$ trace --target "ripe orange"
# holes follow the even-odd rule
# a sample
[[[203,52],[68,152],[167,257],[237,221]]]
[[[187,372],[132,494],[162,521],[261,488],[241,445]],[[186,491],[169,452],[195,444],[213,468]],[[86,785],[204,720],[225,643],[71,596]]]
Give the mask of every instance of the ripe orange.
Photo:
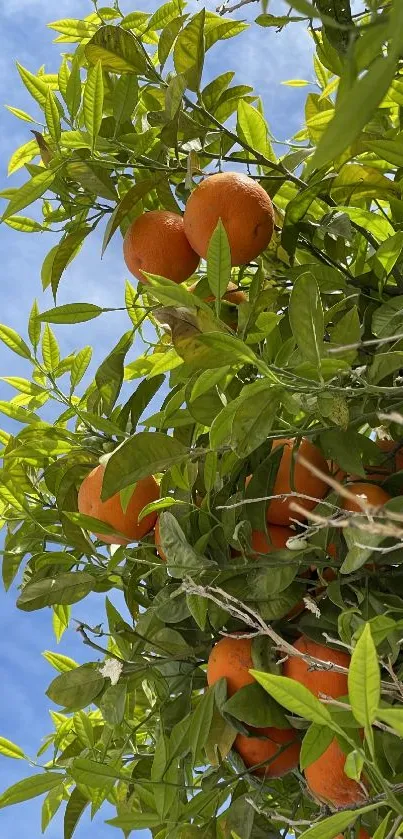
[[[263,531],[252,531],[251,545],[254,551],[258,554],[268,554],[277,550],[286,548],[286,544],[289,538],[296,536],[296,533],[291,528],[272,525],[268,525],[269,540]]]
[[[234,747],[241,757],[248,768],[256,765],[274,757],[281,747],[289,743],[289,747],[280,752],[279,756],[265,766],[261,766],[253,770],[253,775],[265,777],[279,778],[296,768],[299,760],[300,744],[297,732],[293,728],[283,729],[269,727],[265,728],[254,728],[250,730],[267,738],[261,739],[238,734],[234,743]]]
[[[125,535],[126,538],[111,535],[93,534],[102,541],[109,544],[126,544],[132,541],[140,539],[150,531],[156,522],[156,513],[151,513],[139,522],[138,515],[145,506],[159,497],[159,486],[152,475],[138,481],[128,505],[126,511],[123,510],[119,492],[106,501],[101,501],[101,492],[105,468],[100,464],[86,476],[80,487],[78,494],[78,509],[80,513],[93,517],[112,526]]]
[[[199,262],[199,258],[189,244],[184,232],[183,218],[178,214],[164,210],[146,212],[134,220],[126,232],[123,245],[124,258],[128,268],[135,277],[143,283],[147,282],[142,272],[145,271],[165,277],[177,283],[181,283],[189,278],[195,271]]]
[[[227,689],[229,698],[241,688],[255,682],[254,678],[248,671],[254,667],[251,654],[251,639],[243,638],[222,638],[213,648],[210,654],[207,667],[207,680],[209,686],[215,684],[220,678],[225,678],[227,682]]]
[[[358,839],[371,839],[370,835],[368,833],[364,828],[361,828],[359,833],[358,835]],[[335,838],[338,839],[344,839],[344,835],[340,834]]]
[[[225,228],[229,242],[233,267],[249,263],[265,250],[271,239],[274,227],[274,216],[272,203],[267,193],[256,181],[243,174],[235,172],[223,172],[207,177],[200,183],[189,197],[184,214],[184,224],[185,232],[191,246],[201,257],[206,258],[210,240],[220,218]]]
[[[329,474],[328,464],[319,449],[304,437],[295,451],[296,455],[293,473],[293,490],[291,486],[291,475],[294,439],[278,439],[273,441],[273,450],[279,446],[284,446],[282,455],[274,486],[270,495],[288,495],[293,491],[311,496],[316,500],[309,500],[290,495],[290,497],[275,499],[269,502],[267,510],[267,522],[278,525],[288,525],[292,519],[303,520],[303,515],[290,509],[291,502],[295,501],[307,511],[312,510],[325,495],[328,489],[327,482],[313,475],[308,467],[299,463],[299,457],[302,456],[325,475]]]
[[[167,558],[161,547],[160,535],[159,516],[156,521],[154,531],[154,536],[156,549],[158,556],[163,560],[161,561],[167,562]]]
[[[347,675],[329,670],[310,670],[308,665],[303,659],[290,655],[283,665],[283,675],[296,680],[306,687],[317,696],[321,693],[336,698],[348,694]],[[315,642],[305,636],[300,636],[293,645],[297,650],[320,660],[336,664],[348,668],[351,656],[343,651],[335,650]]]
[[[307,783],[314,796],[321,802],[334,807],[342,807],[360,803],[365,799],[364,791],[357,782],[347,777],[344,772],[346,756],[338,744],[335,738],[320,757],[304,770]]]
[[[390,500],[390,495],[377,485],[364,482],[356,482],[358,483],[347,484],[346,488],[349,492],[365,501],[369,506],[376,507],[380,507]],[[341,506],[346,510],[353,512],[363,512],[362,508],[358,504],[351,500],[344,498]]]

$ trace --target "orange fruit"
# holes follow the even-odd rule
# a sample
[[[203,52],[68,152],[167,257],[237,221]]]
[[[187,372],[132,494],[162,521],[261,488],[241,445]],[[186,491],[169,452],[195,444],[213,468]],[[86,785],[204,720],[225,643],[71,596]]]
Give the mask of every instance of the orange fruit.
[[[356,482],[358,483],[347,484],[346,488],[349,492],[363,500],[368,505],[372,507],[381,507],[392,497],[380,487],[375,484],[372,484],[364,482]],[[352,500],[344,498],[342,502],[343,509],[353,512],[363,512],[362,508]]]
[[[310,670],[308,664],[301,658],[290,655],[283,665],[283,675],[296,680],[309,689],[316,697],[321,693],[334,698],[347,695],[348,691],[347,675],[330,670]],[[351,656],[343,651],[335,650],[315,642],[305,636],[300,636],[293,645],[297,650],[320,660],[336,664],[348,668]]]
[[[247,302],[247,297],[244,291],[234,284],[236,283],[230,282],[227,287],[227,290],[223,297],[224,300],[234,305],[239,305],[242,303]],[[215,302],[215,297],[211,294],[203,298],[206,303]],[[188,288],[189,292],[197,294],[197,289],[198,283],[195,283]]]
[[[199,257],[192,249],[185,235],[183,219],[179,214],[164,210],[157,210],[144,213],[133,221],[126,233],[123,244],[124,259],[129,270],[137,279],[144,283],[148,282],[142,272],[145,271],[165,277],[177,283],[181,283],[189,278],[196,270],[199,262]]]
[[[288,539],[297,535],[291,528],[272,525],[268,525],[267,529],[270,538],[270,542],[264,531],[252,531],[251,545],[254,551],[258,554],[268,554],[274,551],[286,548]],[[251,555],[255,558],[259,558],[254,555]]]
[[[258,182],[239,172],[223,172],[206,177],[195,189],[188,199],[184,215],[184,230],[191,246],[201,257],[206,258],[210,240],[220,218],[224,226],[230,246],[232,266],[243,265],[255,259],[268,245],[272,237],[274,226],[274,216],[272,202],[268,195]]]
[[[254,775],[264,777],[279,778],[296,768],[298,764],[300,751],[300,743],[297,732],[293,728],[281,729],[269,727],[265,728],[254,728],[250,730],[266,738],[266,739],[238,734],[234,743],[234,747],[248,768],[274,758],[270,763],[252,770]],[[289,747],[280,752],[277,758],[275,756],[281,747],[289,743]]]
[[[308,467],[299,463],[300,455],[327,476],[329,472],[328,465],[320,450],[307,439],[303,438],[295,452],[295,462],[293,472],[293,490],[291,486],[291,474],[294,439],[281,439],[273,440],[272,448],[284,447],[278,470],[271,495],[287,495],[294,491],[305,495],[312,496],[314,500],[309,500],[290,495],[290,497],[275,499],[269,502],[267,510],[267,521],[272,524],[281,525],[288,525],[292,519],[301,520],[305,517],[289,508],[293,500],[306,510],[312,510],[325,495],[329,488],[326,482],[312,474]]]
[[[159,486],[152,475],[137,482],[126,511],[123,510],[119,492],[114,495],[106,501],[101,501],[101,493],[105,466],[99,465],[86,476],[80,487],[78,494],[78,509],[80,513],[93,517],[112,526],[118,531],[124,534],[126,538],[110,535],[94,533],[97,538],[106,543],[123,545],[135,540],[139,540],[151,530],[155,523],[157,514],[152,512],[139,522],[138,517],[140,512],[146,505],[159,497]]]
[[[359,833],[358,835],[358,839],[371,839],[370,835],[368,833],[364,828],[361,828]],[[340,834],[335,838],[338,839],[344,839],[344,835]]]
[[[341,749],[335,738],[320,757],[304,770],[306,781],[311,792],[321,802],[334,807],[344,807],[359,803],[365,799],[364,791],[358,783],[345,775],[344,770],[346,755]]]
[[[161,547],[160,539],[160,535],[159,516],[155,522],[154,535],[156,549],[158,556],[163,560],[161,561],[167,562],[167,558]]]
[[[251,652],[252,640],[247,638],[233,638],[227,637],[221,639],[213,648],[210,654],[207,667],[207,681],[209,686],[215,684],[220,678],[225,678],[227,682],[227,689],[229,698],[241,688],[247,685],[255,683],[253,676],[248,671],[254,667],[252,659]]]

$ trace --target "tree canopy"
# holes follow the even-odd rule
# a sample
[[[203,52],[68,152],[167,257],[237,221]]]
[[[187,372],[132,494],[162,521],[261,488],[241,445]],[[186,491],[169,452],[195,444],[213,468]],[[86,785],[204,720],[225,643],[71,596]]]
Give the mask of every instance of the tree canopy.
[[[403,651],[403,461],[402,457],[403,393],[403,5],[400,0],[368,0],[367,8],[350,8],[349,0],[288,0],[284,16],[273,15],[266,1],[249,24],[242,16],[246,2],[191,14],[183,0],[171,0],[152,12],[121,13],[118,0],[102,8],[94,1],[91,15],[49,23],[63,52],[58,73],[17,66],[22,84],[32,97],[32,115],[10,105],[10,110],[34,135],[10,157],[9,174],[25,169],[25,183],[3,189],[3,222],[25,235],[60,231],[60,241],[48,253],[34,287],[53,290],[54,306],[46,311],[34,300],[24,338],[8,325],[0,325],[0,340],[26,361],[27,377],[6,376],[17,395],[0,403],[0,412],[17,423],[14,435],[1,430],[0,514],[5,532],[2,571],[5,589],[18,584],[17,607],[27,612],[48,608],[57,640],[70,629],[71,607],[93,592],[105,600],[105,622],[99,627],[77,626],[89,655],[84,666],[54,651],[46,656],[58,673],[47,688],[54,728],[38,751],[39,769],[1,794],[0,808],[43,794],[42,830],[64,805],[64,839],[70,839],[86,807],[94,816],[106,800],[117,808],[108,825],[127,836],[147,827],[156,839],[279,839],[290,833],[302,839],[391,838],[403,835]],[[71,263],[96,229],[103,230],[103,251],[145,213],[158,209],[181,215],[200,182],[217,172],[244,172],[274,205],[274,231],[268,246],[254,259],[234,267],[228,219],[219,219],[197,270],[183,284],[147,270],[141,283],[132,278],[117,294],[115,308],[127,312],[127,332],[107,338],[113,346],[95,371],[90,346],[85,345],[62,359],[55,331],[100,317],[107,324],[111,308],[80,300],[58,305],[58,293]],[[202,72],[222,40],[239,36],[250,25],[263,62],[271,37],[281,39],[284,27],[307,28],[313,43],[315,83],[287,79],[287,86],[307,87],[304,124],[293,138],[272,138],[259,92],[235,80],[230,68],[205,85]],[[213,649],[226,637],[236,645],[240,635],[250,646],[246,683],[230,688],[235,665],[223,658],[222,678],[206,676]],[[79,511],[78,490],[100,464],[103,483],[96,516]],[[149,516],[151,525],[138,539],[124,539],[125,514],[136,497],[138,525]],[[301,755],[280,778],[273,769],[289,747],[286,731]],[[0,737],[0,754],[24,760],[22,747]],[[275,758],[248,759],[249,747],[262,748],[276,742]],[[336,790],[334,753],[340,763],[338,796],[319,791],[327,776]],[[103,503],[119,504],[120,529],[109,522]],[[131,621],[119,613],[109,592],[122,592]],[[157,480],[159,498],[142,496],[143,480]],[[142,340],[142,355],[132,355],[136,336]]]

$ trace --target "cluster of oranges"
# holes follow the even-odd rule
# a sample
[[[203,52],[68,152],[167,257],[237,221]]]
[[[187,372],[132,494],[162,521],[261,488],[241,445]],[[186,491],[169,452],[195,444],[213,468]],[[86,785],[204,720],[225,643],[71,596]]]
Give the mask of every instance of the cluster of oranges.
[[[206,177],[194,190],[187,201],[184,216],[165,210],[150,211],[142,214],[128,228],[124,241],[124,257],[128,268],[135,277],[142,282],[148,282],[143,272],[159,275],[178,283],[186,281],[197,269],[200,258],[206,258],[211,237],[220,219],[226,231],[230,248],[232,267],[249,263],[265,250],[272,236],[274,225],[273,206],[268,195],[258,182],[243,174],[232,172],[223,172]],[[243,298],[233,299],[234,305]]]

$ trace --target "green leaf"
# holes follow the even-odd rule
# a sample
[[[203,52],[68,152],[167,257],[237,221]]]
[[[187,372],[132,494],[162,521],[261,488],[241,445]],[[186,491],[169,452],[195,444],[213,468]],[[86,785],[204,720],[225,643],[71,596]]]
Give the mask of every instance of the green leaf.
[[[47,370],[52,371],[58,366],[60,359],[60,353],[58,343],[56,337],[48,324],[46,324],[42,340],[42,350],[43,360]]]
[[[60,242],[54,251],[50,271],[50,282],[54,298],[55,299],[61,278],[65,270],[72,260],[77,254],[81,248],[84,240],[90,232],[91,228],[85,227],[66,235]]]
[[[189,451],[187,447],[174,438],[158,432],[140,432],[122,443],[113,453],[106,465],[101,499],[105,500],[126,487],[149,475],[164,471],[174,465],[182,462],[188,455]]]
[[[10,175],[39,155],[39,148],[36,140],[34,139],[20,146],[12,155],[9,161],[7,174]]]
[[[39,344],[41,336],[41,324],[38,319],[39,311],[37,300],[35,299],[31,309],[28,325],[28,334],[34,349],[36,350]]]
[[[335,728],[331,715],[327,708],[303,685],[290,678],[260,672],[253,670],[249,670],[256,680],[277,702],[288,710],[313,722],[323,726],[323,725]]]
[[[69,303],[46,311],[38,315],[39,321],[50,323],[67,324],[84,322],[94,319],[104,312],[102,308],[94,304],[88,303]]]
[[[85,54],[90,64],[95,64],[100,61],[104,70],[119,74],[126,73],[145,74],[147,69],[147,61],[145,52],[133,34],[119,27],[107,25],[98,29],[85,48]]]
[[[389,276],[401,254],[403,247],[403,232],[400,231],[387,239],[382,243],[370,261],[377,277],[381,279]]]
[[[205,9],[202,9],[200,12],[193,16],[189,22],[182,30],[179,34],[176,41],[174,51],[174,63],[177,74],[186,73],[189,89],[196,92],[199,90],[203,68],[204,58],[204,39]]]
[[[359,815],[364,814],[378,808],[380,805],[379,803],[370,805],[354,810],[347,810],[335,814],[322,820],[312,827],[300,834],[299,839],[334,839],[349,826],[354,824]]]
[[[318,759],[326,750],[334,738],[334,733],[331,728],[325,726],[312,723],[303,739],[300,756],[300,766],[301,770],[305,769]]]
[[[48,130],[51,137],[57,142],[59,142],[61,135],[60,115],[54,95],[50,87],[49,86],[45,106],[45,117]]]
[[[115,85],[113,96],[113,113],[117,127],[131,118],[138,99],[138,82],[136,77],[130,74],[120,76]]]
[[[256,684],[252,684],[241,688],[222,705],[221,711],[226,713],[247,724],[256,727],[274,727],[282,729],[289,729],[289,723],[282,709],[264,690],[260,685]]]
[[[379,353],[373,357],[373,361],[369,369],[368,378],[371,384],[377,384],[392,373],[393,373],[401,368],[403,363],[403,351],[389,352]]]
[[[39,75],[34,75],[20,64],[16,62],[17,69],[23,83],[30,94],[38,103],[43,111],[45,107],[49,86]]]
[[[0,808],[2,808],[34,798],[47,792],[60,783],[63,777],[61,774],[54,772],[48,772],[39,775],[35,775],[20,781],[8,788],[0,797]]]
[[[165,381],[163,374],[152,378],[141,381],[129,401],[128,406],[130,409],[130,420],[133,428],[136,427],[144,411]],[[122,409],[122,414],[124,410]]]
[[[51,186],[55,178],[55,172],[47,169],[35,175],[27,182],[17,189],[5,210],[2,217],[3,221],[10,217],[15,215],[20,211],[41,197]]]
[[[376,719],[377,719],[385,723],[389,726],[395,729],[401,737],[403,734],[403,708],[377,708]]]
[[[49,651],[45,651],[42,655],[48,663],[60,672],[67,672],[74,669],[79,666],[74,660],[67,656]]]
[[[0,736],[0,754],[10,758],[19,759],[24,759],[25,755],[22,749],[11,741],[5,738]]]
[[[211,561],[200,554],[189,544],[179,523],[171,513],[167,512],[163,512],[159,518],[160,541],[163,552],[167,558],[167,563],[169,571],[172,576],[181,578],[187,575],[195,574],[208,566],[212,565]]]
[[[53,607],[52,624],[57,643],[59,643],[65,631],[68,629],[71,615],[71,609],[69,604],[57,604]]]
[[[372,331],[376,336],[381,338],[388,337],[398,334],[403,330],[403,296],[399,295],[379,306],[374,312],[371,325]]]
[[[380,697],[380,669],[375,645],[372,637],[370,625],[367,623],[355,647],[349,668],[348,683],[349,699],[354,716],[360,724],[364,726],[368,733],[371,728],[372,724],[376,718]]]
[[[170,745],[166,735],[161,731],[159,735],[155,749],[154,759],[151,768],[151,781],[153,786],[156,806],[162,822],[165,819],[170,811],[176,796],[175,785],[178,781],[178,773],[177,766],[170,753]]]
[[[396,56],[392,51],[388,57],[380,57],[375,59],[365,75],[357,79],[336,108],[334,117],[325,130],[312,157],[307,163],[307,168],[310,173],[314,169],[320,169],[340,155],[354,142],[370,119],[387,92],[395,74],[396,68]]]
[[[18,108],[12,107],[14,106],[5,105],[8,111],[18,118],[24,121],[33,123],[36,120],[24,111]]]
[[[50,822],[56,814],[63,800],[65,788],[63,782],[51,790],[43,801],[41,819],[41,823],[42,833],[44,833]]]
[[[116,345],[100,365],[95,375],[95,380],[98,390],[98,394],[102,401],[103,413],[109,414],[112,410],[119,395],[122,386],[124,374],[124,363],[127,353],[131,347],[133,342],[133,331],[127,331],[121,338]]]
[[[125,681],[120,681],[115,685],[111,685],[104,693],[100,702],[100,709],[104,719],[109,725],[119,725],[123,722],[125,710],[126,697],[127,689],[127,685]]]
[[[185,74],[181,74],[171,77],[165,94],[165,112],[168,120],[173,120],[177,113],[181,105],[184,92],[187,86],[187,78]]]
[[[113,785],[119,775],[119,771],[114,767],[110,765],[99,763],[94,760],[83,758],[78,758],[73,761],[72,765],[69,769],[69,773],[78,784],[92,788],[99,788],[110,789]]]
[[[93,590],[95,582],[94,577],[84,571],[60,573],[56,578],[47,578],[33,582],[28,583],[22,591],[17,601],[17,606],[24,611],[31,611],[53,605],[58,604],[62,605],[75,603],[84,598],[89,592]]]
[[[192,716],[188,734],[190,747],[192,752],[194,762],[195,762],[207,740],[213,716],[215,691],[214,693],[214,687],[210,687],[201,698]]]
[[[84,123],[92,139],[92,144],[93,148],[101,126],[103,113],[104,94],[103,71],[101,60],[98,60],[96,64],[89,68],[87,79],[84,90],[83,103],[83,109]]]
[[[67,803],[64,818],[64,839],[71,839],[83,812],[90,802],[88,798],[82,793],[78,787],[75,787],[72,791],[69,799]]]
[[[47,697],[57,704],[62,706],[70,711],[80,710],[90,704],[101,691],[104,685],[105,680],[98,671],[90,665],[83,665],[73,670],[63,673],[55,678],[51,683],[46,693]]]
[[[89,346],[80,350],[75,357],[72,363],[70,376],[71,384],[71,388],[73,389],[77,386],[84,376],[92,359],[92,348]]]
[[[34,232],[42,232],[45,228],[41,224],[30,218],[25,216],[15,215],[4,221],[8,226],[21,232],[31,233]]]
[[[352,750],[347,756],[344,767],[344,772],[347,777],[358,782],[360,781],[364,764],[364,755],[356,750]]]
[[[227,235],[221,219],[220,218],[211,237],[208,248],[207,257],[207,278],[210,289],[216,300],[216,306],[217,314],[219,314],[220,304],[219,302],[225,293],[229,284],[231,276],[231,253]]]
[[[275,160],[268,137],[268,130],[266,122],[262,113],[246,101],[241,99],[238,105],[237,116],[237,130],[240,137],[257,151],[270,159]]]
[[[138,830],[157,827],[161,825],[161,819],[160,814],[149,812],[147,813],[127,813],[106,821],[106,824],[122,829],[124,832],[128,832],[132,830]]]
[[[31,359],[31,353],[29,348],[25,342],[14,329],[0,323],[0,340],[9,348],[18,355],[27,359]]]
[[[81,105],[82,91],[82,85],[80,72],[81,68],[78,55],[72,60],[71,72],[67,82],[65,95],[63,94],[71,117],[74,121]]]
[[[204,632],[206,625],[208,610],[208,603],[207,599],[197,595],[187,594],[186,597],[186,602],[190,613],[201,630]]]
[[[170,53],[176,38],[184,23],[187,17],[185,14],[176,18],[165,27],[161,33],[158,44],[158,58],[162,69]]]
[[[111,238],[127,215],[132,212],[137,203],[151,191],[162,178],[162,176],[154,175],[142,181],[130,188],[115,208],[109,219],[104,236],[102,250],[102,255],[105,251]]]
[[[324,320],[322,304],[318,286],[315,278],[309,273],[304,273],[298,277],[294,284],[290,298],[289,309],[289,317],[292,331],[301,353],[305,359],[320,369],[324,331]]]

